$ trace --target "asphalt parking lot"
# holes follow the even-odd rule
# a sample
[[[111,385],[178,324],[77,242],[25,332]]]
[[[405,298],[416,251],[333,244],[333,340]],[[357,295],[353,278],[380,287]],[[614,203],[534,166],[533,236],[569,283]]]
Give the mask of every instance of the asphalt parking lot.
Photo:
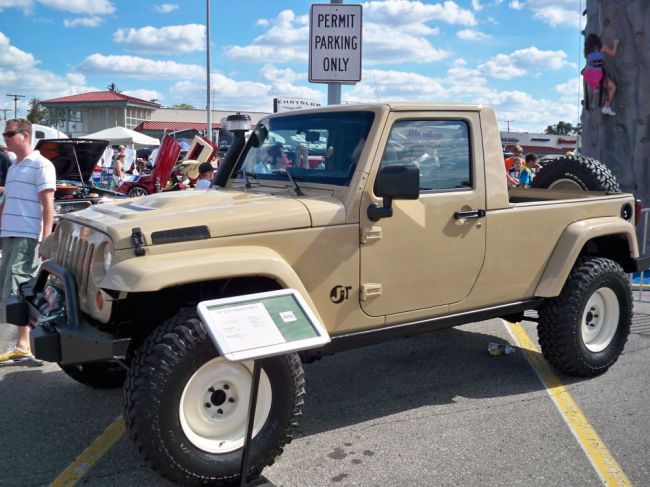
[[[583,486],[606,485],[597,470],[592,448],[570,429],[572,420],[564,418],[521,349],[512,354],[493,357],[486,352],[489,341],[516,343],[501,320],[492,320],[335,355],[305,366],[308,391],[299,434],[273,466],[264,470],[264,475],[273,486],[456,486],[460,485]],[[119,430],[122,395],[120,390],[104,391],[88,389],[66,377],[54,363],[38,367],[14,366],[0,368],[0,406],[3,412],[1,430],[8,442],[0,449],[0,486],[81,485],[104,486],[169,485],[146,466],[128,439]],[[650,485],[650,397],[648,373],[650,362],[650,306],[637,306],[635,321],[624,355],[606,374],[586,381],[558,375],[596,435],[592,440],[606,449],[621,467],[620,476],[610,464],[609,485]],[[84,453],[106,440],[106,430],[112,423],[116,443],[105,445],[107,452]],[[10,345],[14,329],[0,325],[0,346]],[[523,328],[534,339],[534,324],[525,322]]]

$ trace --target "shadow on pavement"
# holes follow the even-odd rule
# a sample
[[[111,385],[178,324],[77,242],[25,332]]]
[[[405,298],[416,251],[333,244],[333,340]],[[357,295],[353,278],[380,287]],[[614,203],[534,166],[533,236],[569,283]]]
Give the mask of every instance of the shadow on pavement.
[[[298,436],[303,437],[403,412],[425,406],[454,404],[457,398],[504,398],[544,390],[521,350],[511,354],[494,357],[488,354],[487,346],[490,341],[505,342],[499,337],[455,328],[386,343],[326,357],[318,362],[305,365],[307,394]],[[444,414],[447,408],[441,408],[440,414]]]

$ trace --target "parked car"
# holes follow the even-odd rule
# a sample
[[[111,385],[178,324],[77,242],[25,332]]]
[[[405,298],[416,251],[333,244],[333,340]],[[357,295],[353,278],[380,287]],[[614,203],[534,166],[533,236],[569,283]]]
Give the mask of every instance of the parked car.
[[[43,139],[37,143],[36,148],[45,157],[52,161],[56,171],[56,186],[54,208],[54,223],[56,224],[62,215],[87,208],[92,205],[124,198],[122,194],[99,188],[93,185],[92,180],[93,171],[109,142],[105,140],[81,139]]]

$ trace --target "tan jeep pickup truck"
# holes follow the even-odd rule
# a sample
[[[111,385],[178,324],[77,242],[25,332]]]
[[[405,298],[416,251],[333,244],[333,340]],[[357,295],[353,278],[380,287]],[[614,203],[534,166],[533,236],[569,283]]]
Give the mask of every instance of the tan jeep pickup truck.
[[[300,418],[304,392],[303,360],[385,340],[496,317],[519,320],[525,310],[538,310],[540,344],[546,360],[563,372],[583,376],[601,374],[619,358],[628,336],[633,303],[626,273],[647,268],[648,260],[639,257],[635,232],[635,202],[632,195],[620,193],[612,175],[601,163],[585,158],[562,158],[541,168],[533,188],[508,189],[495,113],[485,106],[398,104],[336,106],[271,115],[261,120],[246,143],[231,149],[219,170],[213,189],[157,194],[96,207],[64,217],[42,248],[47,256],[36,279],[22,288],[24,302],[13,310],[33,323],[32,344],[36,357],[58,363],[76,381],[95,387],[125,386],[125,418],[130,435],[149,464],[167,478],[186,485],[238,483],[251,378],[251,364],[223,360],[197,317],[196,304],[204,300],[288,288],[299,292],[333,338],[328,346],[301,356],[290,354],[264,359],[248,476],[255,477],[282,452]]]

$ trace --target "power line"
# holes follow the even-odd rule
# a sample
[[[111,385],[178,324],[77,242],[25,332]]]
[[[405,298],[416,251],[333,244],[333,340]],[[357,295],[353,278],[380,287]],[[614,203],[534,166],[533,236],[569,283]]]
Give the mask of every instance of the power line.
[[[6,96],[13,97],[14,101],[14,118],[17,118],[17,102],[19,98],[24,98],[25,96],[26,95],[12,94],[6,94]]]

